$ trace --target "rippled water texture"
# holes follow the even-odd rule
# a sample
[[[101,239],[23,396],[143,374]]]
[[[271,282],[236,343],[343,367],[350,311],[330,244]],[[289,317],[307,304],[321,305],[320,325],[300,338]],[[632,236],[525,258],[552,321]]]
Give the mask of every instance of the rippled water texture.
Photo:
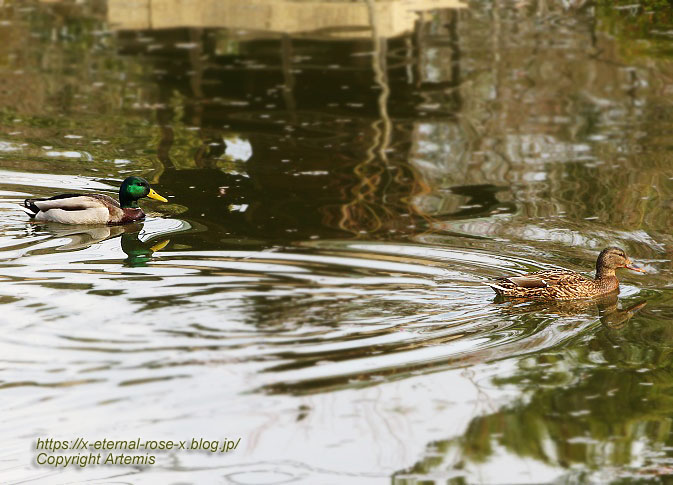
[[[579,1],[459,1],[303,2],[256,0],[182,3],[174,1],[0,2],[0,474],[0,483],[452,484],[475,483],[662,483],[673,471],[673,347],[672,234],[673,180],[673,47],[668,14]],[[484,282],[494,277],[562,266],[590,274],[600,248],[621,245],[649,274],[622,273],[619,299],[558,304],[497,300]],[[121,180],[130,174],[145,176],[169,204],[143,200],[147,221],[122,227],[70,226],[30,222],[18,205],[24,198],[74,192],[115,194]],[[186,450],[157,452],[154,466],[36,466],[36,439],[91,440],[242,439],[236,450],[225,454]]]

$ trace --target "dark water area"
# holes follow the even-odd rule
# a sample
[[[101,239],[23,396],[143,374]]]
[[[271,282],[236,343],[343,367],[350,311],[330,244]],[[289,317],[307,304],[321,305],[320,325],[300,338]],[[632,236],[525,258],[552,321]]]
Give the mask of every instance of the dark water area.
[[[359,484],[666,483],[673,473],[673,264],[673,63],[672,14],[663,6],[557,1],[311,2],[320,8],[279,0],[285,10],[274,10],[266,0],[206,2],[188,11],[137,0],[0,2],[0,366],[0,483],[94,483]],[[599,250],[620,245],[648,274],[621,272],[619,298],[555,303],[497,300],[485,280],[559,266],[591,275]],[[131,174],[145,177],[170,202],[140,201],[149,218],[127,226],[74,226],[31,222],[18,206],[24,198],[72,192],[116,194],[120,181]],[[234,452],[161,451],[154,465],[38,466],[37,438],[76,440],[242,439]]]

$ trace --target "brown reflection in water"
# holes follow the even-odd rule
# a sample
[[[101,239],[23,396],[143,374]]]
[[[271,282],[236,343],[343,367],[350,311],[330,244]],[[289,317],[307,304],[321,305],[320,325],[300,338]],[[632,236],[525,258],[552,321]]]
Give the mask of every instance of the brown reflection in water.
[[[155,182],[163,170],[205,170],[200,179],[207,185],[212,171],[243,172],[254,189],[242,204],[250,207],[244,213],[219,200],[228,182],[188,196],[189,217],[235,234],[292,238],[368,233],[383,237],[426,231],[452,232],[456,218],[475,218],[515,212],[516,218],[494,218],[461,231],[469,235],[561,242],[569,246],[601,245],[622,230],[657,232],[669,247],[668,215],[673,194],[666,138],[672,119],[666,93],[672,90],[670,64],[658,61],[655,67],[624,56],[615,37],[604,32],[601,18],[591,9],[565,9],[558,3],[497,4],[494,8],[447,8],[453,2],[374,2],[374,13],[362,14],[368,3],[330,2],[324,11],[313,10],[299,32],[277,26],[272,2],[245,2],[245,9],[258,7],[260,15],[247,20],[271,19],[263,31],[238,23],[237,2],[202,2],[203,8],[184,13],[168,1],[110,1],[108,13],[119,29],[112,44],[125,58],[116,71],[137,74],[138,85],[110,82],[88,98],[90,112],[108,113],[134,90],[133,114],[159,122],[157,137],[148,151],[156,150]],[[106,48],[94,35],[81,35],[65,51],[88,68],[69,72],[72,62],[57,49],[45,56],[41,70],[63,73],[57,86],[47,86],[30,70],[8,69],[8,84],[0,96],[16,112],[33,112],[53,106],[66,115],[74,110],[97,65],[96,50]],[[45,7],[63,29],[95,32],[103,9],[63,3]],[[227,140],[237,136],[253,146],[252,159],[238,163],[226,154]],[[1,31],[12,54],[32,56],[14,41],[31,35],[19,22]],[[497,203],[480,208],[469,199],[470,187],[498,187]],[[7,159],[5,167],[33,164],[40,169],[56,167],[56,162]],[[554,217],[580,224],[559,235]],[[88,147],[96,160],[117,156],[96,147]],[[27,125],[24,132],[39,139],[46,130]],[[109,126],[100,126],[95,134],[115,139]],[[399,5],[404,20],[391,22]],[[165,179],[171,190],[181,175]],[[610,227],[592,239],[593,229]],[[330,8],[343,9],[343,16],[330,13]],[[265,203],[257,198],[260,193],[269,195]],[[0,127],[11,132],[9,120]],[[216,17],[223,27],[211,26]]]
[[[197,190],[199,197],[187,197],[190,217],[230,228],[232,234],[252,231],[262,238],[360,235],[399,236],[431,230],[451,232],[453,220],[516,212],[517,219],[490,219],[485,227],[473,227],[461,232],[528,240],[532,220],[544,230],[554,216],[632,231],[648,226],[664,230],[666,209],[650,207],[652,199],[673,199],[663,154],[639,155],[638,148],[654,142],[661,125],[651,126],[657,93],[636,86],[667,83],[664,75],[623,64],[615,40],[598,32],[596,21],[586,9],[576,10],[557,22],[551,13],[557,5],[540,11],[529,9],[439,9],[418,18],[395,35],[389,37],[380,17],[369,15],[369,37],[346,30],[336,39],[334,31],[300,35],[288,28],[241,32],[232,17],[222,21],[233,28],[213,28],[205,21],[186,16],[197,28],[176,27],[174,22],[156,20],[166,12],[153,12],[157,17],[118,33],[119,52],[142,60],[158,91],[147,103],[155,106],[161,133],[157,146],[160,161],[180,173],[160,180],[176,193],[184,171],[203,170],[201,185],[217,170],[229,174],[245,171],[249,188],[245,214],[232,213],[221,194],[238,189],[224,179],[218,189]],[[236,164],[224,153],[232,136],[238,136],[252,145],[252,159]],[[557,239],[572,245],[594,244],[584,234],[533,234],[534,238]],[[538,14],[552,31],[549,48],[540,48]],[[498,191],[497,199],[479,200],[477,187],[492,187]],[[348,4],[356,10],[364,4]]]
[[[553,314],[559,317],[573,316],[597,308],[601,323],[607,327],[616,329],[622,327],[640,310],[647,305],[646,301],[636,302],[624,309],[619,307],[618,291],[597,298],[589,299],[554,301],[533,301],[529,300],[496,296],[494,302],[504,305],[503,312],[514,315],[523,315],[541,311]]]
[[[210,29],[183,29],[123,31],[118,34],[121,54],[144,58],[157,83],[157,117],[161,134],[157,147],[158,157],[167,169],[161,176],[161,185],[190,208],[185,217],[205,219],[209,225],[227,227],[229,234],[258,232],[265,237],[343,236],[347,234],[408,234],[430,227],[428,215],[415,201],[433,190],[407,161],[416,143],[416,131],[410,117],[417,117],[429,93],[438,93],[449,102],[441,111],[420,113],[436,121],[455,124],[455,112],[462,104],[457,88],[461,82],[456,24],[458,18],[455,10],[441,10],[432,19],[441,26],[431,34],[425,21],[416,22],[414,31],[388,40],[374,23],[373,38],[308,39]],[[434,43],[443,42],[443,61],[452,66],[441,81],[426,85],[424,70],[419,64],[430,35]],[[251,143],[252,159],[237,162],[224,152],[235,137]],[[190,152],[177,151],[179,133],[195,127]],[[479,191],[466,196],[474,203],[470,216],[478,215]],[[248,207],[240,213],[231,210],[232,205]]]

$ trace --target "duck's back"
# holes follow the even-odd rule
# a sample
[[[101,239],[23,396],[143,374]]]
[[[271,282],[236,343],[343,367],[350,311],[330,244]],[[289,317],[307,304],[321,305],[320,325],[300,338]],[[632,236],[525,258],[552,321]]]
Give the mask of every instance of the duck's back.
[[[499,295],[511,297],[557,300],[567,300],[592,297],[611,292],[617,289],[618,283],[614,279],[614,284],[602,282],[587,278],[580,274],[572,271],[551,269],[519,276],[499,278],[487,284]]]
[[[121,221],[125,214],[117,201],[108,196],[100,194],[63,194],[48,198],[25,199],[24,207],[31,217],[38,221],[58,222],[68,224],[103,224]]]

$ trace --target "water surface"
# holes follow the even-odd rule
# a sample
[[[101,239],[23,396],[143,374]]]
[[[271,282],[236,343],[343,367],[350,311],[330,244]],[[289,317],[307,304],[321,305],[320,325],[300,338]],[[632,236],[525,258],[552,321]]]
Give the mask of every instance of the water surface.
[[[318,13],[302,28],[286,23],[264,31],[195,19],[175,25],[158,10],[147,26],[142,15],[117,18],[119,1],[87,3],[33,2],[0,5],[0,317],[4,330],[0,339],[0,475],[3,483],[388,483],[662,483],[673,470],[670,404],[673,301],[671,255],[673,84],[670,33],[662,13],[643,27],[637,11],[567,2],[473,2],[460,7],[430,2],[390,30],[382,10],[366,10],[370,25],[330,25]],[[620,245],[650,273],[622,273],[619,300],[555,304],[496,300],[484,280],[560,266],[590,274],[600,249]],[[143,202],[148,220],[121,228],[31,223],[18,205],[25,197],[74,192],[115,194],[120,181],[130,174],[145,176],[170,203]],[[36,438],[76,439],[242,439],[235,453],[162,452],[153,466],[91,466],[82,470],[39,467],[34,464]],[[267,16],[262,4],[250,0],[247,7]]]

